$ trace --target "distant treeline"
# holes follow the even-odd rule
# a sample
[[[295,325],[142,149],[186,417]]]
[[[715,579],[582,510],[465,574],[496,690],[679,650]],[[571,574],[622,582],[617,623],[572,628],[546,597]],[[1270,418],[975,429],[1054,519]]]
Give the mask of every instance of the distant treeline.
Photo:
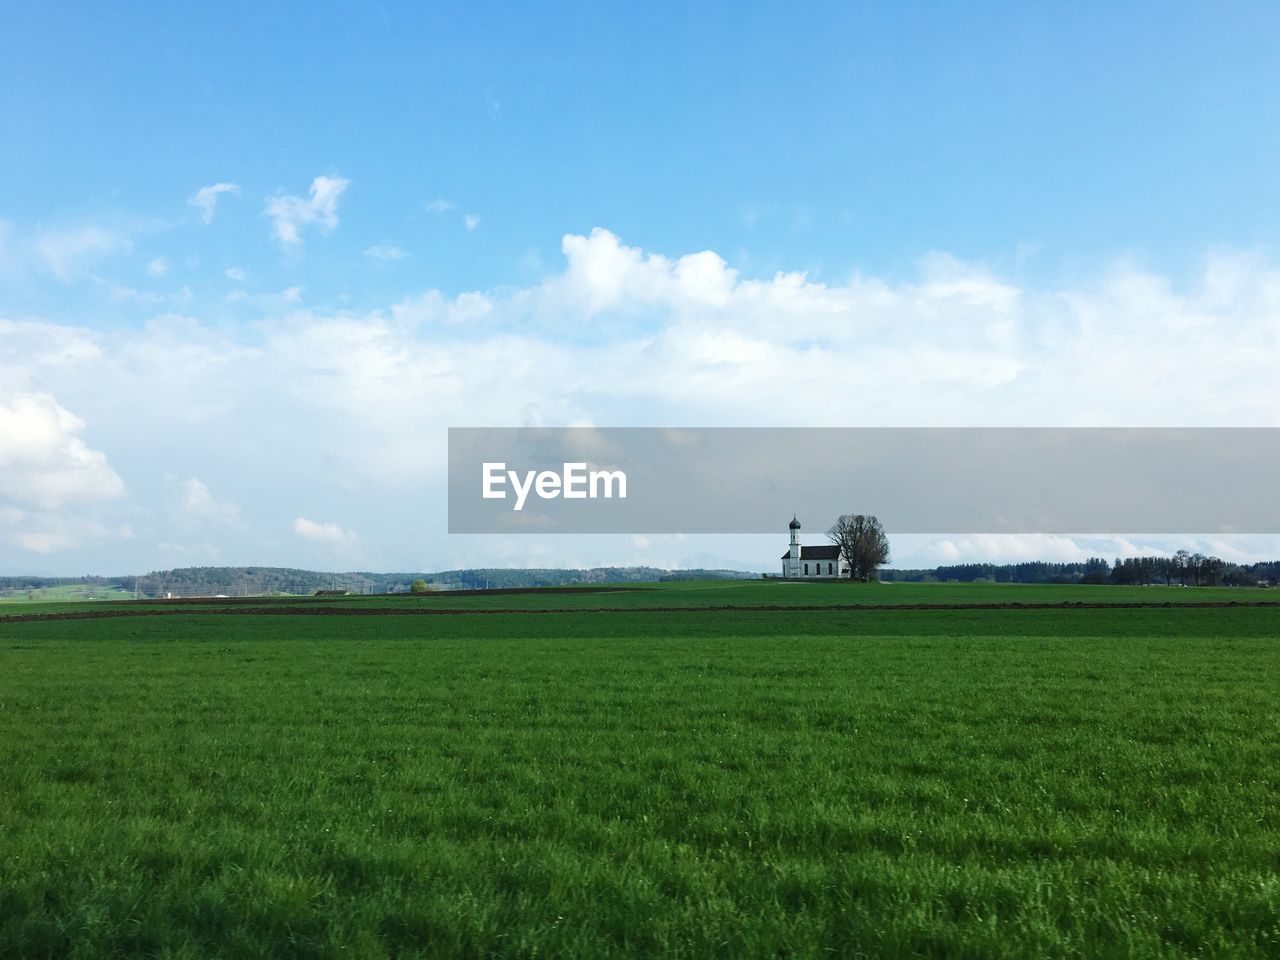
[[[718,569],[667,570],[642,566],[583,569],[466,569],[427,573],[324,572],[272,567],[193,567],[151,572],[142,576],[0,577],[0,592],[27,591],[70,585],[135,592],[145,598],[290,594],[309,595],[318,590],[347,590],[355,594],[408,593],[414,580],[422,579],[435,590],[488,589],[685,580],[755,578],[758,574]],[[1074,563],[1027,562],[1014,564],[958,564],[925,569],[882,569],[878,578],[892,582],[978,582],[1045,584],[1185,584],[1189,586],[1251,586],[1280,584],[1280,560],[1241,565],[1210,556],[1182,551],[1172,557],[1140,557],[1108,561],[1102,557]]]
[[[348,590],[355,594],[406,593],[415,579],[423,579],[436,590],[482,589],[703,579],[728,579],[758,576],[738,571],[697,569],[672,571],[649,567],[613,567],[582,570],[562,569],[469,569],[427,573],[383,573],[361,572],[333,573],[274,567],[190,567],[117,577],[90,576],[53,578],[31,577],[0,577],[0,590],[33,590],[75,584],[126,590],[147,598],[289,594],[306,596],[318,590]]]
[[[883,569],[878,575],[883,582],[970,582],[987,581],[1000,583],[1063,584],[1075,583],[1133,585],[1241,586],[1276,585],[1280,580],[1280,561],[1268,561],[1242,565],[1225,561],[1217,557],[1179,550],[1173,557],[1144,557],[1117,559],[1112,563],[1103,558],[1091,558],[1083,562],[1066,563],[1028,562],[1013,564],[965,564],[941,566],[930,569]]]

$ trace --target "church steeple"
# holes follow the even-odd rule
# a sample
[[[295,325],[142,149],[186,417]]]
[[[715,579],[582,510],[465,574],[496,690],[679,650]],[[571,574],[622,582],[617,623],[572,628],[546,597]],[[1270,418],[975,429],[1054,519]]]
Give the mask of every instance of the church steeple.
[[[799,560],[801,553],[801,546],[799,542],[799,532],[802,526],[793,513],[793,518],[789,525],[790,535],[790,556],[793,561]]]

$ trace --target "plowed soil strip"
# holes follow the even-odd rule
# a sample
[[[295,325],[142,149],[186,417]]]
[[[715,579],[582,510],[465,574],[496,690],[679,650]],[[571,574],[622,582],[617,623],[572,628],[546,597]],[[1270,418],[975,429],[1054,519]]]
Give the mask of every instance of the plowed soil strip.
[[[884,604],[722,605],[716,606],[583,607],[529,608],[423,608],[395,607],[367,608],[331,605],[314,605],[217,607],[202,610],[135,607],[86,611],[67,611],[0,616],[0,624],[47,621],[107,619],[125,617],[184,616],[317,616],[340,617],[437,616],[511,616],[641,614],[697,614],[771,612],[840,612],[845,613],[911,611],[1024,610],[1206,609],[1253,608],[1280,609],[1280,601],[1227,601],[1127,602],[1099,602]]]

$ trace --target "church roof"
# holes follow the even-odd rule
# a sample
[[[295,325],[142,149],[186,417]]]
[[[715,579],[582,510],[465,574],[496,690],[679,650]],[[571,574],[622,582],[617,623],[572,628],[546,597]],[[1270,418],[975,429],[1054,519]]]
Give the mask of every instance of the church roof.
[[[801,525],[795,515],[793,515],[793,519],[789,525],[789,529],[797,530],[801,528]]]
[[[834,545],[802,546],[799,559],[806,560],[837,560],[840,556],[840,546]],[[780,558],[784,560],[791,559],[790,550]]]

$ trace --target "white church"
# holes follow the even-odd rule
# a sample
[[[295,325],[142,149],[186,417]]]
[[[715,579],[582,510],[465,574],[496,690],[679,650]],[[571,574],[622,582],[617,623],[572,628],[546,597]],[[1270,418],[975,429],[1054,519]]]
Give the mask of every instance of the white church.
[[[848,577],[850,568],[847,559],[843,556],[841,547],[835,544],[827,544],[816,546],[802,546],[799,541],[800,521],[794,516],[789,525],[790,535],[790,546],[788,552],[782,556],[782,578],[787,579],[835,579]]]

